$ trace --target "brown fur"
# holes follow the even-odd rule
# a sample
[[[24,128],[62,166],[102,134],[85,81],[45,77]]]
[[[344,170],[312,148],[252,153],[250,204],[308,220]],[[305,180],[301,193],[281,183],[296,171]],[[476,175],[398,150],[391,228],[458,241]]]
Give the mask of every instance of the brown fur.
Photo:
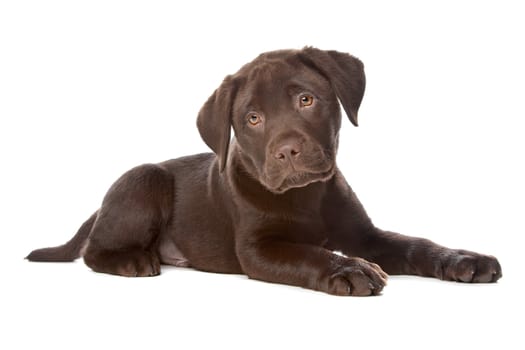
[[[82,226],[76,236],[63,246],[33,251],[27,258],[33,261],[71,261],[83,253],[84,261],[95,271],[126,276],[150,276],[159,274],[161,263],[193,267],[199,270],[226,273],[243,273],[255,279],[299,286],[338,295],[377,295],[386,284],[387,274],[411,274],[465,282],[496,282],[502,275],[500,265],[494,257],[442,247],[426,239],[409,237],[376,228],[336,165],[335,159],[341,122],[340,101],[350,121],[357,126],[357,113],[365,90],[365,77],[362,63],[356,57],[338,52],[306,48],[302,50],[282,50],[263,54],[226,79],[202,107],[197,122],[202,138],[215,153],[194,155],[160,163],[143,165],[128,171],[109,190],[100,209]],[[233,126],[235,136],[230,143],[230,131]]]

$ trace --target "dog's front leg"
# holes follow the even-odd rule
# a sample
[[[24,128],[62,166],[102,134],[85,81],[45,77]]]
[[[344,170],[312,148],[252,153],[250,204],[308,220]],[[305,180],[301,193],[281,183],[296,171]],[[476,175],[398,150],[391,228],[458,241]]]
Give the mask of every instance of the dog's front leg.
[[[400,274],[417,275],[464,282],[496,282],[502,275],[501,266],[495,257],[459,249],[452,249],[441,246],[427,239],[407,236],[378,229],[373,225],[356,195],[341,177],[334,181],[323,210],[325,222],[329,232],[328,248],[335,251],[340,251],[349,256],[357,256],[380,265],[383,270],[390,274]]]
[[[251,278],[270,282],[288,284],[325,292],[336,295],[356,295],[363,296],[379,294],[385,285],[387,276],[378,265],[366,261],[360,258],[350,258],[339,256],[323,248],[311,245],[292,243],[270,239],[265,239],[255,242],[238,244],[237,253],[244,272]]]
[[[359,256],[378,264],[390,274],[409,274],[440,278],[438,279],[465,282],[480,282],[485,283],[497,281],[502,275],[500,264],[495,257],[459,249],[452,249],[441,246],[427,239],[405,236],[397,233],[374,229],[363,234],[358,243],[348,250],[356,252]]]

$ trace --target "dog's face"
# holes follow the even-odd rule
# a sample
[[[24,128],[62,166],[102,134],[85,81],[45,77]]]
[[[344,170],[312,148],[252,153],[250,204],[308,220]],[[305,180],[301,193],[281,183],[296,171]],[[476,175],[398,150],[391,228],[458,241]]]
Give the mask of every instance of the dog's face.
[[[327,79],[317,72],[304,66],[297,58],[288,62],[286,60],[266,58],[262,56],[248,66],[238,75],[243,77],[238,88],[232,111],[232,122],[242,159],[252,174],[256,174],[259,181],[272,192],[281,193],[290,188],[304,186],[312,182],[325,180],[332,176],[335,168],[335,155],[337,147],[337,136],[341,120],[337,99]]]
[[[350,55],[332,51],[323,51],[311,48],[298,51],[279,51],[263,54],[243,67],[234,76],[229,76],[210,98],[199,113],[198,126],[204,140],[219,156],[221,171],[225,166],[230,138],[230,127],[234,129],[238,146],[236,150],[249,173],[271,192],[282,193],[292,188],[305,186],[313,182],[328,180],[334,173],[339,129],[342,122],[338,98],[352,122],[357,126],[357,111],[364,92],[365,81],[362,63]]]

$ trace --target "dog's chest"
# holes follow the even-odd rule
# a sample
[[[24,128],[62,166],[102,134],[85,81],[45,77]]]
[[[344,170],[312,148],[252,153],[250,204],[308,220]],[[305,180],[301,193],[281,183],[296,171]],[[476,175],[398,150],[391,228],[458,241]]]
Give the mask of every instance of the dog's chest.
[[[283,239],[284,241],[316,245],[323,245],[327,238],[327,232],[326,227],[319,213],[315,212],[274,212],[263,213],[256,219],[248,217],[243,218],[248,228],[240,229],[250,235],[255,235],[262,239],[265,236]]]

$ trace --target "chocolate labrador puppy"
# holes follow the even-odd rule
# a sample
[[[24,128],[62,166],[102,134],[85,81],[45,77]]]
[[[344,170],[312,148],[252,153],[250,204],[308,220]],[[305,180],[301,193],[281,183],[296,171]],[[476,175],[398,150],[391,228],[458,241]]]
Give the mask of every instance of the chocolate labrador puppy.
[[[146,164],[130,170],[114,183],[106,195],[100,208],[80,228],[77,234],[63,246],[35,250],[27,258],[32,261],[71,261],[81,256],[93,271],[126,276],[153,276],[159,274],[161,264],[188,266],[209,272],[244,274],[255,279],[304,287],[337,295],[377,295],[383,290],[388,274],[410,274],[464,282],[496,282],[503,274],[496,258],[464,250],[450,249],[436,244],[426,239],[409,237],[376,228],[335,164],[341,121],[340,101],[351,123],[358,125],[357,113],[365,90],[365,77],[362,62],[349,54],[306,47],[302,50],[287,50],[264,53],[232,75],[228,76],[199,111],[197,125],[202,138],[214,152],[184,157],[157,164]],[[229,138],[232,127],[236,137]]]

